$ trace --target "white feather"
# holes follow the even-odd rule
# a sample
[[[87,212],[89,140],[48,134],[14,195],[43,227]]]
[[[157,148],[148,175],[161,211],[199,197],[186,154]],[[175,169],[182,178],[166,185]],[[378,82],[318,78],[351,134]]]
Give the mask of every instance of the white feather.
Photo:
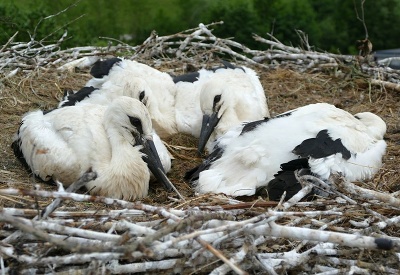
[[[92,86],[96,88],[101,88],[104,83],[109,82],[113,84],[122,86],[131,81],[131,78],[135,77],[143,79],[147,84],[151,93],[148,97],[148,103],[146,104],[152,117],[153,126],[160,137],[165,137],[177,133],[177,128],[175,120],[175,102],[176,88],[171,76],[164,72],[162,72],[147,65],[134,61],[126,59],[122,59],[121,61],[116,63],[111,69],[108,74],[101,78],[93,78],[87,82],[85,86]]]
[[[220,68],[216,70],[207,70],[203,69],[199,70],[199,76],[197,81],[191,82],[176,82],[177,90],[175,107],[176,109],[176,119],[178,131],[190,134],[199,138],[202,125],[203,114],[212,115],[215,96],[221,95],[221,100],[218,106],[220,108],[219,113],[220,120],[209,139],[206,146],[207,151],[211,151],[215,140],[220,137],[233,127],[239,125],[243,122],[257,120],[269,116],[267,101],[264,90],[255,71],[247,67],[233,68]]]
[[[216,95],[221,95],[221,99],[217,107],[220,108],[218,114],[220,120],[215,128],[208,141],[206,147],[207,151],[211,151],[214,145],[214,141],[220,137],[233,127],[239,125],[243,122],[258,120],[269,116],[267,101],[263,88],[255,72],[248,68],[244,67],[245,73],[241,68],[231,69],[221,69],[216,71],[214,75],[202,86],[200,97],[201,111],[205,114],[212,115],[214,99]]]
[[[386,146],[383,136],[386,131],[386,124],[382,119],[371,113],[361,113],[354,116],[347,112],[325,103],[306,105],[293,111],[288,115],[284,115],[278,118],[274,118],[260,124],[255,128],[242,134],[243,126],[234,128],[223,136],[217,141],[217,146],[224,149],[222,157],[213,162],[208,170],[201,172],[198,181],[194,182],[197,192],[202,193],[211,192],[237,196],[242,195],[253,195],[258,187],[266,185],[280,169],[280,164],[299,158],[291,151],[306,139],[313,138],[321,131],[327,129],[330,136],[334,140],[340,138],[343,144],[351,153],[351,158],[347,160],[343,158],[341,153],[318,159],[310,158],[309,163],[312,172],[317,174],[323,179],[327,179],[331,173],[341,173],[350,181],[370,179],[382,165],[382,157],[385,152]]]
[[[193,136],[199,138],[201,129],[203,113],[200,106],[200,93],[203,85],[214,73],[213,71],[204,69],[199,70],[199,76],[197,81],[191,82],[187,82],[181,81],[175,84],[177,88],[176,95],[175,105],[176,113],[176,118],[177,128],[179,132],[189,134]]]
[[[136,77],[131,77],[128,72],[126,79],[123,83],[115,83],[112,81],[107,81],[103,83],[99,89],[93,91],[90,96],[75,104],[78,106],[89,104],[97,104],[107,106],[115,99],[122,96],[126,96],[140,100],[146,105],[153,123],[155,119],[154,117],[162,117],[157,107],[153,102],[154,97],[151,89],[148,85],[147,82],[140,78]],[[171,170],[171,156],[168,150],[161,140],[155,129],[152,134],[154,143],[166,174]],[[67,100],[63,100],[59,105],[60,108]],[[122,76],[127,72],[121,72]],[[142,94],[143,98],[140,98]]]
[[[141,145],[135,146],[135,140],[131,132],[137,131],[130,122],[128,116],[139,117],[141,121],[144,135],[148,136],[152,134],[151,120],[147,110],[142,103],[134,99],[126,97],[118,97],[108,107],[104,106],[87,104],[56,109],[44,115],[42,111],[34,111],[27,114],[23,117],[21,126],[15,139],[19,139],[21,150],[27,163],[33,172],[44,180],[55,179],[67,186],[74,182],[91,167],[99,175],[95,180],[85,184],[91,193],[130,200],[146,197],[150,175],[147,164],[142,160]]]

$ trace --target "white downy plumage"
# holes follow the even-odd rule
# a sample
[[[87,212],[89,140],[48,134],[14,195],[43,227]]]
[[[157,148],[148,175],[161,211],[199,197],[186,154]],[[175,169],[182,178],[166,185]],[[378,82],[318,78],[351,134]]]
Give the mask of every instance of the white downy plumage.
[[[154,116],[163,117],[153,100],[154,96],[151,89],[148,85],[146,81],[138,77],[131,77],[129,72],[122,71],[121,76],[126,75],[126,80],[121,83],[116,83],[113,81],[107,81],[102,84],[100,88],[92,89],[89,90],[85,87],[79,91],[66,97],[59,103],[59,107],[75,105],[96,104],[107,106],[115,99],[121,96],[125,96],[137,99],[143,103],[147,108],[150,114],[152,121]],[[171,168],[171,156],[155,129],[153,130],[152,136],[156,148],[164,169],[167,174]],[[83,96],[79,94],[84,93]]]
[[[386,148],[386,143],[383,139],[386,129],[386,124],[380,117],[368,112],[353,115],[330,104],[320,103],[305,106],[285,113],[276,117],[234,128],[218,140],[212,156],[201,165],[195,173],[199,178],[191,177],[197,192],[202,193],[213,192],[236,196],[247,195],[253,195],[258,187],[267,185],[280,169],[280,165],[299,158],[306,158],[312,172],[324,180],[328,178],[331,173],[340,173],[347,179],[351,181],[370,179],[382,165],[382,158]]]
[[[180,81],[176,83],[178,88],[176,99],[176,119],[178,130],[179,131],[191,134],[196,137],[200,137],[199,146],[199,151],[202,152],[205,146],[209,152],[211,151],[215,140],[225,133],[231,128],[244,122],[262,119],[269,116],[267,101],[264,90],[255,71],[246,67],[235,67],[230,64],[230,66],[211,70],[200,70],[198,76],[198,80],[191,82]]]
[[[113,84],[122,86],[131,81],[131,78],[140,78],[146,82],[149,88],[148,90],[148,100],[147,105],[152,119],[153,125],[158,135],[163,138],[173,134],[177,133],[177,128],[175,120],[175,102],[176,88],[171,76],[169,74],[160,71],[145,64],[126,59],[119,59],[119,61],[113,63],[111,67],[108,67],[102,71],[102,62],[107,62],[107,60],[97,62],[92,69],[92,75],[103,77],[94,77],[86,83],[87,87],[101,88],[104,83],[109,82]],[[97,73],[100,69],[101,73]]]
[[[177,90],[176,93],[175,103],[176,121],[178,132],[189,134],[197,138],[199,138],[201,130],[203,113],[200,106],[200,93],[204,84],[215,72],[211,70],[202,69],[198,71],[198,75],[195,81],[191,82],[184,81],[180,81],[176,83]]]
[[[29,112],[23,117],[21,125],[14,139],[13,147],[15,152],[19,151],[34,174],[46,181],[51,179],[58,180],[67,186],[75,181],[90,168],[98,174],[96,179],[86,184],[87,189],[93,194],[101,195],[130,200],[142,198],[147,195],[150,176],[149,168],[165,184],[170,184],[162,169],[160,161],[152,143],[152,126],[148,111],[140,101],[127,97],[119,97],[107,106],[87,104],[56,109],[44,114],[41,110]]]

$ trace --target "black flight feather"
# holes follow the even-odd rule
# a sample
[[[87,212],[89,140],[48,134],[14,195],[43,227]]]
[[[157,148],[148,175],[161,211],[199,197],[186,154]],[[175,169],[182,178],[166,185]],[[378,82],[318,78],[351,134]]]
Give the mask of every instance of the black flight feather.
[[[193,83],[199,79],[200,74],[197,70],[197,72],[192,72],[177,76],[172,76],[174,83],[183,82],[188,82]],[[214,72],[217,71],[219,69],[234,69],[238,68],[244,71],[245,73],[245,71],[242,67],[236,66],[227,61],[223,60],[221,60],[223,66],[213,68],[210,70]]]
[[[188,82],[192,83],[198,80],[200,74],[198,73],[200,72],[191,72],[189,73],[177,76],[173,76],[172,78],[174,82],[174,83],[183,82]]]
[[[337,153],[341,153],[343,158],[347,160],[351,157],[351,153],[343,144],[340,139],[333,140],[329,135],[327,129],[321,131],[317,134],[316,138],[312,138],[304,140],[303,142],[294,148],[292,152],[297,155],[304,158],[312,157],[313,158],[322,158],[327,157],[333,155]]]
[[[233,69],[238,69],[236,68],[243,70],[241,71],[245,72],[244,68],[239,66],[236,66],[229,62],[225,60],[221,60],[221,61],[224,66],[225,67],[220,67],[213,69],[214,71],[220,68]]]
[[[63,96],[63,98],[65,98],[72,94],[74,94],[74,91],[71,89],[64,89]]]
[[[19,128],[17,134],[18,138],[12,142],[11,147],[15,156],[28,171],[30,171],[30,168],[25,159],[22,151],[20,145],[21,145],[21,141],[19,137]]]
[[[92,92],[97,89],[91,86],[89,87],[84,87],[80,89],[80,90],[73,94],[68,95],[65,102],[63,102],[63,104],[59,107],[73,106],[77,103],[83,100],[87,97],[89,97]]]
[[[262,120],[254,121],[245,123],[240,135],[242,135],[248,132],[252,131],[260,125],[269,121],[273,119],[278,119],[284,117],[290,116],[295,110],[293,111],[284,113],[271,118],[266,117]]]
[[[103,78],[106,74],[107,76],[109,72],[114,65],[116,63],[122,61],[120,58],[115,58],[117,57],[113,58],[110,58],[102,61],[100,60],[96,61],[92,67],[90,71],[90,73],[93,77],[98,78]]]
[[[275,201],[279,201],[283,194],[285,190],[286,192],[285,200],[288,200],[300,191],[302,188],[301,184],[298,182],[295,176],[295,171],[300,170],[300,175],[311,175],[308,163],[308,159],[304,158],[300,158],[281,164],[281,170],[274,175],[274,179],[270,181],[266,187],[266,190],[269,200]]]
[[[224,150],[220,147],[215,147],[215,148],[207,157],[201,164],[186,172],[184,176],[184,179],[191,182],[195,181],[199,179],[199,174],[203,171],[207,170],[211,165],[211,164],[222,156]]]
[[[271,118],[265,118],[262,120],[255,121],[249,122],[244,124],[244,128],[243,126],[241,133],[239,134],[242,135],[253,130],[258,126],[268,121]]]

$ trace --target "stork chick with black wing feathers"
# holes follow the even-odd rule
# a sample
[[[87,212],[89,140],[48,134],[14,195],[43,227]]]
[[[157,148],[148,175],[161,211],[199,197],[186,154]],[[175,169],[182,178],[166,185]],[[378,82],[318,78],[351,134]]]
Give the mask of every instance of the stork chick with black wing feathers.
[[[317,176],[323,180],[327,180],[332,173],[341,173],[348,181],[357,181],[369,179],[377,172],[382,165],[382,160],[386,147],[386,143],[383,139],[386,129],[386,123],[378,116],[369,112],[359,113],[354,116],[343,110],[326,103],[318,103],[304,106],[271,118],[244,124],[228,131],[225,135],[218,139],[214,150],[202,164],[188,172],[186,176],[194,185],[197,193],[222,193],[234,196],[251,195],[255,194],[257,188],[268,185],[281,170],[281,166],[295,160],[301,159],[303,163],[299,168],[304,168],[304,161],[312,174]],[[282,183],[281,188],[282,194],[286,185]],[[279,189],[279,185],[275,183],[274,187]]]
[[[231,128],[244,122],[262,119],[269,116],[267,101],[264,90],[255,71],[247,67],[238,67],[228,62],[223,61],[224,66],[208,70],[203,69],[196,72],[174,77],[174,81],[177,85],[176,104],[176,119],[178,131],[188,133],[199,138],[198,150],[201,154],[205,148],[211,153],[215,140],[224,134]]]
[[[23,116],[20,128],[14,138],[12,146],[17,157],[24,161],[33,173],[46,182],[51,179],[61,181],[66,187],[74,182],[85,172],[90,168],[97,173],[97,178],[85,185],[91,193],[119,199],[134,200],[147,196],[150,176],[149,169],[170,190],[174,189],[173,185],[166,177],[152,139],[152,127],[149,114],[145,106],[138,100],[123,96],[117,98],[107,106],[92,104],[86,104],[55,109],[49,112],[44,112],[40,110],[30,112]]]

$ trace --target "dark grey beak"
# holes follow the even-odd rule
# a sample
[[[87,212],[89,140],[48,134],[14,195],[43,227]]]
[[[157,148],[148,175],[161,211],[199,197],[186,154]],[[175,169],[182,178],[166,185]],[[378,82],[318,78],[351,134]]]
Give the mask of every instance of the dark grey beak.
[[[142,152],[145,154],[142,158],[147,164],[150,170],[156,178],[159,181],[163,184],[167,191],[175,191],[182,200],[184,200],[183,196],[181,195],[173,184],[168,178],[163,167],[155,146],[153,140],[151,139],[142,138],[142,142],[141,142],[143,146]]]
[[[218,123],[220,119],[217,112],[214,112],[210,115],[203,115],[202,125],[201,130],[198,147],[198,153],[201,155],[204,150],[205,146],[213,131]]]

